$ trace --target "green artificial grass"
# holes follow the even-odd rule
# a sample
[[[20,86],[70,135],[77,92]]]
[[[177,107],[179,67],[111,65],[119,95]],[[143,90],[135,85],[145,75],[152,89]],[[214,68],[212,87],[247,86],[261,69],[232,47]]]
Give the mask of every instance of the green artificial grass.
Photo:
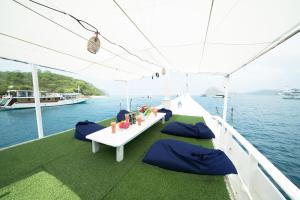
[[[66,186],[54,177],[46,172],[42,171],[35,174],[29,177],[14,183],[10,185],[0,189],[0,198],[4,200],[12,199],[16,200],[27,199],[41,199],[45,200],[52,199],[71,199],[78,200],[80,199],[77,195]]]
[[[211,140],[203,140],[173,136],[159,133],[164,125],[158,123],[152,127],[129,143],[124,148],[124,160],[119,163],[115,161],[115,149],[101,144],[99,153],[93,154],[91,150],[91,143],[79,141],[73,138],[74,130],[40,140],[1,151],[0,152],[0,188],[13,184],[21,180],[31,176],[39,172],[44,171],[53,176],[82,199],[230,199],[223,176],[212,176],[198,175],[172,171],[145,164],[142,161],[145,154],[152,144],[159,139],[171,138],[202,146],[209,148],[213,147]],[[200,117],[195,117],[174,115],[170,121],[176,120],[188,123],[195,123],[204,120]],[[109,126],[111,119],[102,122],[99,124]]]

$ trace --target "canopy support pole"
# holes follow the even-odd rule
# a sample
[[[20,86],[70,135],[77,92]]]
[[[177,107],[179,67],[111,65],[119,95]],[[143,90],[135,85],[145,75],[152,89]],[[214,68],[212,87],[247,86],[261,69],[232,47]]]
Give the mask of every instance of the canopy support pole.
[[[36,117],[38,133],[38,138],[40,139],[44,137],[43,127],[42,116],[40,102],[39,84],[38,79],[38,74],[37,67],[35,65],[31,64],[32,68],[32,77],[33,85],[34,97],[35,105]]]
[[[186,93],[189,94],[189,81],[188,83],[189,79],[189,76],[187,72],[186,77]]]
[[[130,111],[129,98],[129,88],[128,81],[125,82],[126,88],[126,99],[127,111],[131,112]]]
[[[228,94],[229,82],[229,78],[230,78],[228,74],[225,78],[224,83],[224,98],[223,113],[223,120],[226,121],[227,114],[228,100]]]
[[[165,81],[165,95],[164,100],[168,101],[168,100],[172,99],[170,97],[171,93],[170,90],[171,90],[170,85],[171,83],[169,70],[166,70]]]
[[[170,76],[169,72],[171,71],[167,70],[166,71],[166,72],[164,76],[165,81],[164,85],[165,83],[165,91],[164,98],[161,103],[164,108],[171,109],[171,99],[170,97],[171,93],[170,89],[171,91],[171,83]]]

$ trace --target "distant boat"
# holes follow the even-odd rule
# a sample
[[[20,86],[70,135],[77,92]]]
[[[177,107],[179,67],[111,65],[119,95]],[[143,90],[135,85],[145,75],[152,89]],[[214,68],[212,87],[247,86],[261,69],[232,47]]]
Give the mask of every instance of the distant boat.
[[[0,110],[21,109],[27,108],[31,108],[35,107],[35,103],[33,93],[33,91],[29,90],[8,90],[6,95],[3,96],[0,100]],[[88,98],[83,96],[79,93],[56,93],[40,92],[40,105],[43,107],[58,106],[63,105],[67,105],[85,102],[89,99]]]
[[[295,99],[300,100],[300,89],[298,89],[292,88],[294,89],[285,90],[279,93],[280,96],[284,99]]]
[[[212,97],[216,98],[224,98],[224,94],[217,94]]]
[[[220,98],[224,98],[224,92],[222,90],[215,87],[209,87],[204,94],[206,97]]]

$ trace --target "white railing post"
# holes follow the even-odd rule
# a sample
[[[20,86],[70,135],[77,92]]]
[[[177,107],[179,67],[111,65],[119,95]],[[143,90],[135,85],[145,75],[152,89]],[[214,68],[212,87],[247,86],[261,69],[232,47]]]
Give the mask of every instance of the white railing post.
[[[189,81],[188,83],[189,79],[189,76],[187,72],[186,77],[186,94],[189,94]]]
[[[224,83],[224,98],[223,113],[223,120],[226,121],[227,114],[228,100],[228,96],[229,80],[229,76],[228,74],[225,78]]]
[[[128,81],[125,82],[126,88],[126,99],[127,111],[131,112],[130,111],[129,98],[129,88]]]
[[[245,183],[249,191],[251,191],[252,186],[253,187],[252,183],[255,171],[257,170],[258,164],[257,160],[256,160],[252,154],[252,152],[247,152],[249,153],[248,157],[247,170],[248,173],[246,173]]]
[[[232,142],[234,142],[244,149],[248,152],[248,156],[245,167],[246,166],[248,176],[245,178],[241,179],[245,186],[248,191],[250,191],[251,187],[256,187],[253,182],[255,181],[255,174],[258,170],[258,163],[262,169],[270,176],[273,180],[286,194],[290,199],[300,199],[300,191],[298,187],[294,184],[277,168],[262,154],[248,141],[238,132],[230,125],[220,117],[215,118],[220,121],[223,125],[224,128],[225,126],[235,139],[235,140],[231,139],[227,148],[231,146]],[[273,183],[271,183],[270,178],[266,177],[274,187],[276,188]],[[282,191],[277,190],[280,195],[282,196]],[[249,193],[253,194],[253,190]],[[252,186],[249,188],[250,184]],[[234,141],[238,141],[238,143]]]
[[[170,71],[166,69],[166,70],[164,74],[165,84],[164,82],[165,89],[164,94],[164,98],[161,103],[164,108],[171,109],[171,97],[170,99],[171,91],[171,84],[170,75]]]
[[[223,124],[222,124],[218,121],[217,120],[218,126],[218,134],[219,132],[217,143],[217,148],[221,149],[222,147],[224,136],[223,138],[224,134],[224,128]]]
[[[34,97],[35,105],[36,117],[38,133],[38,137],[39,139],[44,137],[43,126],[41,110],[40,101],[39,85],[38,78],[38,74],[37,67],[35,65],[31,65],[32,67],[32,77],[33,85]]]
[[[224,144],[224,150],[225,152],[229,152],[231,149],[231,145],[230,145],[232,141],[232,134],[229,129],[225,129],[224,134],[224,138],[225,138],[224,142],[223,146]]]

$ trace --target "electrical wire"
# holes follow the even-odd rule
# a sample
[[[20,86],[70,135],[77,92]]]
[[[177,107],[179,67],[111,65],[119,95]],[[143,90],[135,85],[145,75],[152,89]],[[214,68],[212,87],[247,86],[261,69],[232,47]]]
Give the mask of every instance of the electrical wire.
[[[33,0],[27,0],[38,5],[62,14],[66,15],[70,17],[79,23],[82,27],[88,31],[89,31],[101,36],[101,37],[109,43],[113,45],[117,46],[132,56],[133,56],[140,60],[140,61],[145,62],[149,64],[154,65],[160,68],[163,68],[163,66],[156,63],[143,58],[138,55],[133,53],[123,46],[112,41],[102,34],[100,32],[96,27],[85,21],[77,18],[74,16],[66,12],[51,7]],[[43,15],[39,13],[15,0],[12,0],[15,2],[32,11],[33,11],[41,16]],[[45,17],[49,20],[62,27],[63,26],[45,16],[42,17],[46,18]],[[68,30],[70,31],[73,33],[74,33],[72,30]],[[80,35],[76,33],[75,33],[76,35]],[[83,38],[87,40],[89,39]],[[80,36],[81,38],[83,37],[81,36]]]
[[[132,56],[133,56],[144,62],[147,62],[149,64],[154,65],[158,67],[163,68],[163,66],[153,62],[146,59],[142,58],[136,54],[135,54],[131,52],[121,45],[118,44],[110,40],[106,37],[102,35],[102,34],[98,32],[99,35],[104,39],[111,44],[119,47],[125,51]]]
[[[257,59],[270,51],[278,46],[292,37],[296,35],[300,32],[300,23],[299,21],[292,29],[292,31],[289,30],[288,33],[285,33],[280,36],[272,42],[269,46],[265,48],[249,60],[245,63],[227,75],[231,75],[235,73],[245,67],[249,64],[256,60]]]
[[[0,57],[0,59],[11,61],[12,61],[25,64],[29,65],[30,64],[36,65],[41,67],[53,70],[62,71],[60,72],[65,72],[73,74],[77,74],[74,72],[69,71],[56,68],[47,66],[46,65],[42,65],[34,63],[29,63],[24,61],[13,59],[8,58],[4,57]]]
[[[86,41],[88,41],[88,39],[81,35],[64,26],[49,18],[38,12],[15,0],[12,0],[27,9],[43,18],[51,22],[60,27],[69,32]],[[151,70],[132,61],[122,56],[117,54],[106,48],[103,47],[101,48],[108,52],[130,63],[143,68],[148,71],[154,72]],[[84,69],[86,68],[85,66]]]
[[[81,20],[68,13],[65,12],[51,7],[46,5],[33,0],[29,0],[29,1],[34,3],[38,5],[52,10],[58,12],[62,14],[67,15],[74,19],[75,20],[85,29],[89,31],[94,33],[98,33],[99,32],[98,29],[89,23],[83,20]],[[89,26],[95,30],[91,30],[91,29],[86,27],[86,26],[83,25],[85,24]]]
[[[116,0],[113,0],[113,1],[116,5],[123,13],[127,18],[135,27],[140,33],[150,44],[158,53],[163,59],[165,59],[169,65],[173,65],[168,59],[157,47],[150,39],[139,27],[133,20],[129,15],[120,5]]]
[[[218,42],[206,42],[206,44],[215,45],[231,46],[250,46],[259,45],[263,45],[273,43],[270,41],[266,41],[268,42],[261,42],[245,43],[234,43]]]
[[[216,29],[225,22],[225,21],[230,15],[236,6],[238,5],[239,1],[240,0],[236,0],[224,16],[224,17],[221,18],[221,19],[215,28]]]
[[[62,25],[53,20],[38,12],[34,10],[15,0],[12,1],[14,1],[22,6],[27,9],[33,12],[43,18],[49,21],[62,28],[71,33],[84,40],[88,41],[88,39],[81,35]],[[117,54],[110,50],[102,46],[101,48],[110,53],[132,64],[134,64],[145,69],[146,70],[150,70],[147,67],[141,66],[138,64],[118,54]],[[152,73],[152,70],[151,71]]]
[[[71,54],[58,50],[48,47],[35,43],[19,38],[3,33],[0,32],[0,35],[11,38],[12,39],[16,40],[41,48],[54,52],[60,54],[74,58],[82,61],[98,65],[102,67],[112,69],[110,70],[115,70],[130,74],[130,75],[134,74],[138,76],[144,76],[139,74],[134,73],[131,71],[124,70],[119,68],[103,64],[93,61],[77,56]]]
[[[88,39],[81,35],[64,26],[49,18],[38,12],[15,0],[12,0],[27,9],[43,18],[47,20],[64,29],[69,32],[86,41],[88,41]],[[149,69],[143,66],[141,66],[134,62],[120,55],[119,55],[104,47],[101,48],[108,52],[132,64],[134,63],[134,64],[147,70],[149,70]],[[151,71],[152,73],[152,70]]]
[[[143,67],[145,66],[140,65],[137,63],[129,59],[126,59],[128,58],[122,56],[122,55],[126,55],[126,53],[120,54],[115,53],[111,51],[108,49],[106,49],[106,51],[114,55],[115,56],[105,59],[101,60],[101,62],[105,62],[113,59],[116,57],[118,57],[122,59],[123,60],[124,60],[129,63],[135,65],[139,67],[141,67],[148,71],[152,73],[155,71],[150,69],[147,67]]]
[[[206,42],[206,44],[212,45],[229,46],[247,46],[264,45],[273,43],[270,41],[266,41],[268,42],[262,42],[244,43],[236,43],[218,42]],[[166,48],[179,47],[192,46],[203,45],[204,42],[198,42],[196,43],[187,43],[179,44],[165,45],[161,45],[158,47]],[[153,49],[153,47],[150,47],[148,48],[141,49],[137,51],[136,52],[148,51]],[[114,57],[111,57],[101,61],[104,61],[102,62],[108,61],[112,59],[114,59]],[[114,55],[118,57],[124,55],[127,53],[123,53],[121,54],[116,54]],[[149,55],[151,57],[154,59],[156,59],[155,58]],[[112,54],[114,54],[113,52]],[[129,60],[128,62],[130,62]]]

